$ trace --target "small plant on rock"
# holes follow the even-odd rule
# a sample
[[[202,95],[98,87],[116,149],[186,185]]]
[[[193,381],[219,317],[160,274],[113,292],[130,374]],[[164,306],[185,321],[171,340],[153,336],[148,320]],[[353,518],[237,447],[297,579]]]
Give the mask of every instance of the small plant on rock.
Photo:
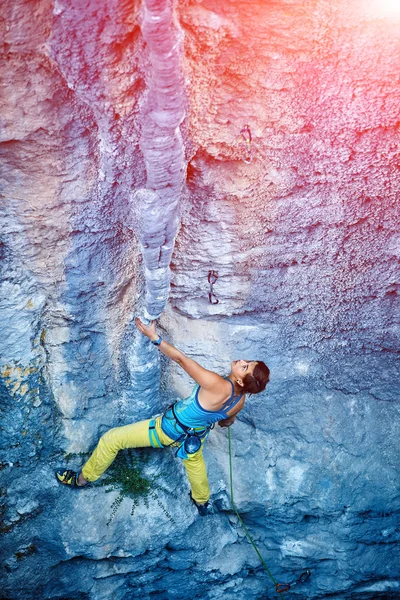
[[[111,505],[111,514],[106,525],[110,525],[124,499],[129,498],[133,500],[131,511],[132,517],[141,499],[148,508],[150,496],[156,501],[168,519],[176,526],[176,523],[160,499],[156,491],[163,489],[155,480],[150,478],[144,474],[144,468],[149,459],[149,455],[144,455],[144,453],[140,453],[140,457],[134,454],[132,450],[128,450],[120,452],[99,485],[107,486],[106,492],[118,491],[119,493]]]

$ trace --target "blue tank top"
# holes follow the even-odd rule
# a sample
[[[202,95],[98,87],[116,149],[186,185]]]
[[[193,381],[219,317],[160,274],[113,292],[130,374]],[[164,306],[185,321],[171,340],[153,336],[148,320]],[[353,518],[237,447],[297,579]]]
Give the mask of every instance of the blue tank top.
[[[226,376],[225,378],[231,383],[232,389],[231,395],[225,403],[222,408],[217,411],[210,411],[203,408],[199,402],[198,397],[200,386],[197,384],[188,398],[178,401],[174,406],[175,413],[179,421],[184,425],[199,431],[204,429],[221,420],[228,418],[228,412],[237,405],[242,397],[242,393],[239,397],[234,397],[234,385]],[[172,409],[168,409],[162,419],[162,428],[165,434],[172,439],[176,439],[177,435],[181,436],[183,432],[173,416]]]

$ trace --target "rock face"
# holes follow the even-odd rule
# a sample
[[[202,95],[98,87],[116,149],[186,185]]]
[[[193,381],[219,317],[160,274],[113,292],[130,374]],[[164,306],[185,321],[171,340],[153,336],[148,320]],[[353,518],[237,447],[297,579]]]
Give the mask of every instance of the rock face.
[[[224,374],[233,358],[263,358],[271,368],[271,381],[265,393],[249,398],[232,430],[235,502],[277,582],[293,582],[308,567],[312,577],[286,595],[294,598],[383,599],[400,598],[398,461],[399,395],[399,148],[399,13],[390,2],[201,0],[89,1],[6,0],[1,6],[1,216],[1,426],[2,598],[14,600],[253,599],[276,597],[273,586],[238,523],[229,503],[229,467],[227,433],[216,427],[205,450],[215,512],[201,520],[189,502],[183,467],[170,451],[147,451],[146,473],[163,484],[158,498],[171,520],[153,497],[130,514],[132,502],[125,499],[107,526],[115,496],[99,485],[75,493],[56,484],[53,470],[64,464],[78,468],[104,430],[161,412],[174,398],[189,393],[192,381],[135,332],[133,316],[157,314],[167,299],[170,254],[179,227],[171,264],[172,286],[159,328],[169,340],[206,367]],[[217,274],[211,288],[207,277],[211,270]]]

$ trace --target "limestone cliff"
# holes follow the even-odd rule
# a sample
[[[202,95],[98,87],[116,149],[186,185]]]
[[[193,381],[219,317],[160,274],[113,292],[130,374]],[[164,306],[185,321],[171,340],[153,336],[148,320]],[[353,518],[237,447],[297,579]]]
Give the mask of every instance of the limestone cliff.
[[[53,470],[65,463],[77,468],[105,429],[155,414],[191,389],[192,382],[134,330],[134,315],[156,316],[167,302],[159,324],[167,339],[208,368],[224,374],[232,358],[262,358],[272,369],[267,392],[250,398],[232,430],[236,503],[277,581],[293,581],[307,567],[313,572],[308,582],[291,589],[286,598],[387,599],[400,597],[398,460],[399,398],[399,130],[400,14],[393,2],[369,0],[181,0],[5,0],[1,6],[1,220],[0,269],[1,335],[0,348],[1,424],[2,598],[10,600],[258,599],[276,597],[272,585],[230,509],[227,431],[213,430],[206,451],[215,512],[201,520],[189,502],[183,467],[170,451],[150,453],[148,471],[163,481],[162,502],[178,523],[172,524],[155,501],[138,506],[132,518],[127,499],[107,527],[113,498],[101,485],[75,493],[56,484]],[[208,279],[210,270],[218,274],[211,291]]]

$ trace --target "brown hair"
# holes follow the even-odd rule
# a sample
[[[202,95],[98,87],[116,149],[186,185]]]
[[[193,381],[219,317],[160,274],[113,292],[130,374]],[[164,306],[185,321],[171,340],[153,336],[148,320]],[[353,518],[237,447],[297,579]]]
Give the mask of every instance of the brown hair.
[[[257,361],[257,363],[254,369],[252,374],[246,374],[243,380],[243,393],[257,394],[263,391],[269,381],[270,371],[265,363],[261,361]]]

